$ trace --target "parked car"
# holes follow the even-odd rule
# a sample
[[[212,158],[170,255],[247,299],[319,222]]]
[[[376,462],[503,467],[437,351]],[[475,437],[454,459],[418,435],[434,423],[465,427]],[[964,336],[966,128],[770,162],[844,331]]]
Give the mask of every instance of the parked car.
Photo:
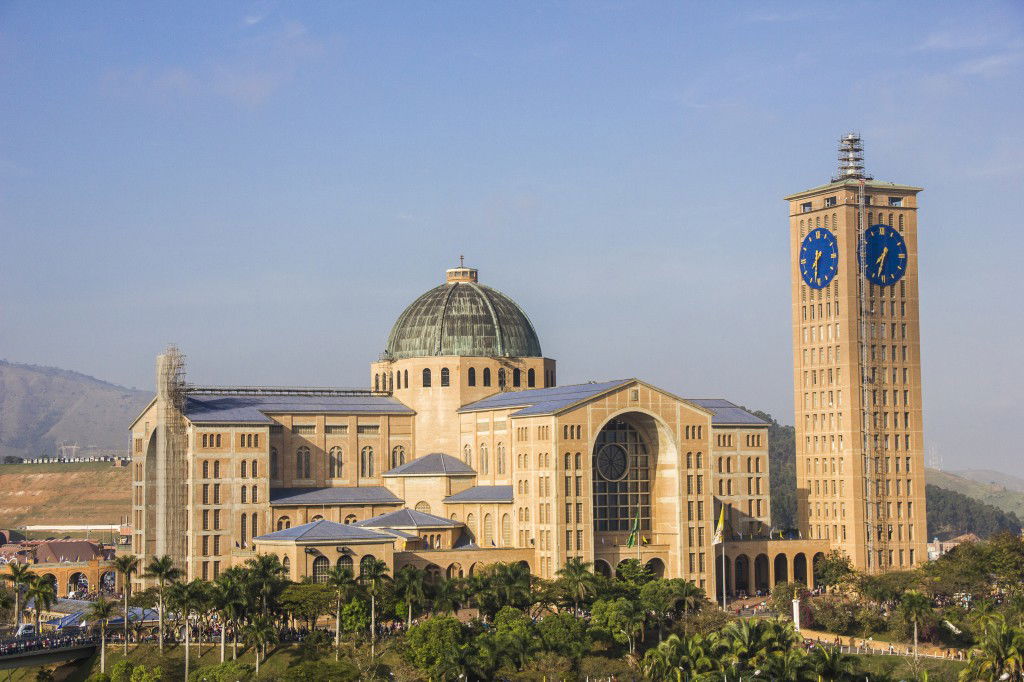
[[[28,638],[35,637],[37,634],[36,629],[34,624],[21,624],[17,629],[15,635],[18,638]]]

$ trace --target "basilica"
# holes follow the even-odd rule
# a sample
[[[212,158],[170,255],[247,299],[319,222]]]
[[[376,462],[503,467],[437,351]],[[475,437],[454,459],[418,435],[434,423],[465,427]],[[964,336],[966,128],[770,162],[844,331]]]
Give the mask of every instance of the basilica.
[[[718,556],[712,543],[720,514],[730,541],[772,546],[767,422],[725,399],[683,398],[635,377],[560,386],[555,359],[544,357],[539,336],[526,314],[510,297],[478,281],[478,270],[462,266],[446,270],[444,282],[415,299],[399,316],[378,359],[370,363],[367,388],[300,388],[195,385],[186,381],[182,356],[174,347],[157,358],[157,396],[131,426],[133,450],[133,549],[138,556],[170,555],[190,578],[211,578],[261,552],[278,555],[294,579],[324,580],[331,566],[350,566],[357,576],[361,562],[380,558],[394,571],[408,564],[424,568],[432,577],[463,577],[493,562],[525,562],[534,574],[549,579],[573,556],[610,576],[625,559],[639,559],[657,576],[686,578],[713,594]],[[788,554],[778,566],[768,560],[779,552],[764,549],[764,566],[755,567],[755,554],[728,557],[729,589],[754,590],[791,574],[809,581],[808,554],[800,567]],[[805,551],[827,551],[822,541]]]

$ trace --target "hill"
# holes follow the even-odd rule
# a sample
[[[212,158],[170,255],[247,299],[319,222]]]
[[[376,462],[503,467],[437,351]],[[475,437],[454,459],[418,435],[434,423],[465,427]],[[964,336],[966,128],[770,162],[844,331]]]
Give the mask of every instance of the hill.
[[[984,539],[1000,532],[1020,533],[1021,525],[1019,518],[1015,515],[957,492],[944,489],[928,483],[926,490],[927,525],[930,539],[935,537],[944,540],[968,533],[972,533]]]
[[[0,466],[0,528],[15,528],[28,524],[117,524],[130,513],[131,495],[130,469],[126,467],[114,467],[107,463],[71,463],[67,464],[25,464]]]
[[[965,470],[958,470],[950,472],[960,477],[979,483],[1007,489],[1011,491],[1024,493],[1024,478],[1012,475],[1004,472],[986,469],[969,469]]]
[[[77,442],[84,450],[126,450],[128,446],[127,424],[147,405],[153,394],[111,384],[76,372],[54,368],[11,363],[0,360],[0,463],[6,456],[29,457],[44,454],[55,455],[57,446],[62,441]]]
[[[1019,518],[1024,518],[1024,494],[998,483],[979,482],[955,473],[938,470],[928,469],[926,473],[926,479],[927,483],[956,492],[984,503],[998,508],[1008,513],[1013,513]],[[994,472],[987,473],[996,475],[989,480],[997,481],[1006,478],[1007,485],[1011,485],[1014,477]]]

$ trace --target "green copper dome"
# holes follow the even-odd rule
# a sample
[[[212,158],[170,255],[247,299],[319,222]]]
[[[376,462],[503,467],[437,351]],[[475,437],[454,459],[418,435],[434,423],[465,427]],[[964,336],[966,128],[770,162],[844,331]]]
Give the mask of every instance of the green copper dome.
[[[427,292],[415,300],[399,317],[389,335],[384,356],[393,359],[433,356],[518,357],[542,357],[538,336],[527,316],[513,300],[491,288],[477,283],[477,271],[464,267],[448,270],[446,283]]]

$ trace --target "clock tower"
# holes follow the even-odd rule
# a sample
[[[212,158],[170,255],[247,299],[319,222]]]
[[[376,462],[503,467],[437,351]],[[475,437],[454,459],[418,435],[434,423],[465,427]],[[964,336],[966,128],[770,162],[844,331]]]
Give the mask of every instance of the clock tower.
[[[918,187],[876,181],[864,173],[862,144],[859,135],[849,134],[840,139],[839,172],[829,183],[788,196],[790,223],[798,523],[804,538],[828,539],[832,546],[848,556],[856,569],[872,572],[907,569],[927,559],[920,356],[917,240]]]

